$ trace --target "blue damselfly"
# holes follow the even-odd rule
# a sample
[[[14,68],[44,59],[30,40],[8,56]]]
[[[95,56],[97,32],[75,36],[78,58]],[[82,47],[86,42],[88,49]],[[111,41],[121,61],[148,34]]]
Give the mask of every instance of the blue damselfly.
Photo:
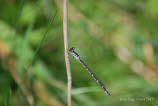
[[[102,82],[102,81],[97,78],[95,74],[95,73],[92,72],[90,68],[86,65],[77,53],[75,52],[73,47],[69,49],[69,54],[70,54],[77,60],[81,63],[91,76],[99,85],[109,97],[110,95],[110,93],[106,90],[105,86]]]

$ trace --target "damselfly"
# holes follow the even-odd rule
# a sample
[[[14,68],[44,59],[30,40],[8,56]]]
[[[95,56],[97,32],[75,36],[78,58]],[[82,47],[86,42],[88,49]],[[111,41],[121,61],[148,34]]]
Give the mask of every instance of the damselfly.
[[[109,97],[110,95],[110,93],[106,90],[105,86],[102,82],[102,81],[97,78],[95,74],[95,73],[92,72],[90,68],[86,65],[77,53],[75,52],[73,47],[69,49],[69,54],[70,54],[77,60],[81,63],[91,76],[99,85]]]

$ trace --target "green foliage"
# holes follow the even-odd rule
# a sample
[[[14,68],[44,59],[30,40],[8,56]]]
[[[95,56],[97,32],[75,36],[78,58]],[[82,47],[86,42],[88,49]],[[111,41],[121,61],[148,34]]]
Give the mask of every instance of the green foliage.
[[[76,60],[70,57],[72,77],[72,102],[73,106],[103,106],[107,105],[136,106],[157,106],[158,104],[157,97],[158,99],[158,76],[157,72],[158,56],[158,35],[158,20],[157,22],[158,12],[157,0],[149,0],[145,1],[141,0],[69,0],[69,47],[75,47],[80,56],[101,80],[105,83],[106,87],[111,94],[111,97],[107,97],[102,90]],[[1,0],[0,3],[0,81],[0,106],[29,106],[28,97],[27,93],[33,97],[35,106],[45,106],[50,105],[63,106],[67,105],[67,81],[64,56],[63,35],[62,11],[60,2],[49,0]],[[57,10],[57,14],[53,21],[54,14]]]

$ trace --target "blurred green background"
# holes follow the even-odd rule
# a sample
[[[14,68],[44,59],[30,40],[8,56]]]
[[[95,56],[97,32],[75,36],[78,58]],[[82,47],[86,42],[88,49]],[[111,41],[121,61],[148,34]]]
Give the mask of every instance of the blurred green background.
[[[70,58],[72,77],[72,105],[75,106],[126,106],[158,106],[158,43],[158,0],[69,0],[69,47],[74,47],[81,57],[101,80],[105,83],[106,87],[112,96],[108,97],[89,75],[80,63],[71,57]],[[0,0],[0,106],[28,106],[33,104],[35,106],[67,106],[67,78],[65,66],[63,37],[62,12],[62,0]]]

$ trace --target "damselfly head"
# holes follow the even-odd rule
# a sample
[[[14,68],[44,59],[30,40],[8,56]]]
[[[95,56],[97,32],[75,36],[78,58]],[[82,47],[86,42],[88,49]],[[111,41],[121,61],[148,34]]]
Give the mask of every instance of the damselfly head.
[[[69,49],[69,53],[74,52],[74,49],[76,48],[73,47]]]

